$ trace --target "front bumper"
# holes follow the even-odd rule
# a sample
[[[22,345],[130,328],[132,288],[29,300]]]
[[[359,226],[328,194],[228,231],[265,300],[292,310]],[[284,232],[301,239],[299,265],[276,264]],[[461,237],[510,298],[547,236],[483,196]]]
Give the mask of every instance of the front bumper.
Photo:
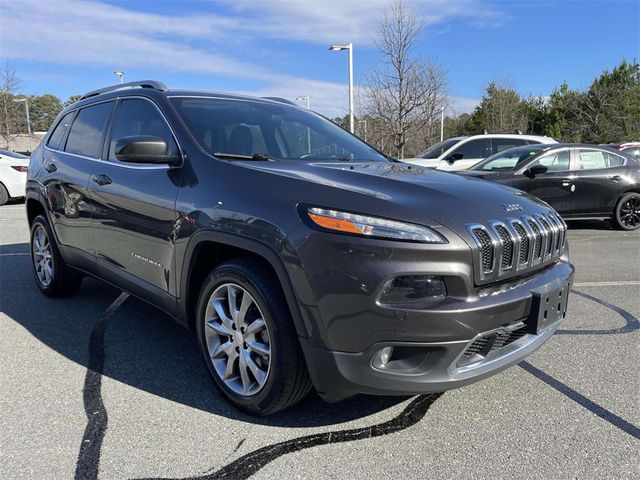
[[[330,255],[306,256],[304,248],[297,248],[305,268],[294,271],[292,275],[309,334],[301,342],[311,377],[319,394],[328,401],[337,401],[359,393],[390,395],[416,394],[444,391],[469,384],[499,372],[521,361],[543,345],[558,329],[558,322],[549,325],[537,334],[523,333],[479,362],[461,362],[466,349],[481,337],[494,334],[507,336],[511,332],[521,329],[530,316],[534,304],[532,292],[570,286],[573,281],[574,267],[564,259],[526,276],[484,287],[474,286],[468,247],[455,242],[448,243],[446,256],[436,251],[437,246],[409,246],[383,251],[384,246],[369,242],[356,244],[355,240],[343,236],[341,243],[332,242]],[[378,306],[375,301],[379,291],[370,285],[381,285],[393,275],[422,272],[444,276],[449,294],[446,300],[426,310],[395,310]],[[381,349],[392,346],[399,357],[383,369],[379,361]]]

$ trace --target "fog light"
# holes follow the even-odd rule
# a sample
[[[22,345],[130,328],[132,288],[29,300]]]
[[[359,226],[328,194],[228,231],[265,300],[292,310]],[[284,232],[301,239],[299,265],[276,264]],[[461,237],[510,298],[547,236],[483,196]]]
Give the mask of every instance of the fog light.
[[[382,349],[381,349],[379,354],[380,362],[383,366],[387,364],[391,358],[393,354],[393,347],[389,346]]]
[[[416,308],[422,308],[445,298],[447,294],[446,287],[441,276],[415,275],[397,277],[389,281],[383,289],[378,301],[381,305],[397,307]]]

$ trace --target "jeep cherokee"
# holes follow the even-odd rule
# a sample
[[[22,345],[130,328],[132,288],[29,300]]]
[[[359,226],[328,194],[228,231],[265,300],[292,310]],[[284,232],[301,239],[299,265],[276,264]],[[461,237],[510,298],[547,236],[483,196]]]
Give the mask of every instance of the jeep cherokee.
[[[564,317],[574,269],[569,262],[564,222],[547,204],[513,188],[482,180],[395,162],[323,117],[280,100],[193,91],[170,90],[157,81],[142,81],[107,88],[89,93],[62,111],[32,156],[28,174],[26,209],[31,230],[32,267],[37,287],[47,296],[66,296],[76,292],[85,274],[96,277],[153,304],[196,333],[205,364],[216,386],[233,405],[251,413],[265,415],[279,411],[301,399],[313,387],[327,401],[336,401],[359,393],[391,395],[442,391],[465,385],[501,371],[528,356],[551,337]]]

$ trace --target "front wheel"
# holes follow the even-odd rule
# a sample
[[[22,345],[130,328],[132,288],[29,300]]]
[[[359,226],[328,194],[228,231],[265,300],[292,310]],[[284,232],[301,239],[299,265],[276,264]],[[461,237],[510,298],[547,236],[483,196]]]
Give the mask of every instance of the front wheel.
[[[628,231],[638,229],[640,226],[640,194],[635,192],[630,192],[621,197],[616,206],[613,217],[614,222],[618,228]]]
[[[290,312],[277,278],[268,269],[252,259],[238,259],[226,262],[215,269],[206,280],[201,290],[197,311],[197,330],[199,345],[209,372],[219,390],[234,406],[251,414],[268,415],[284,409],[303,398],[312,388]]]

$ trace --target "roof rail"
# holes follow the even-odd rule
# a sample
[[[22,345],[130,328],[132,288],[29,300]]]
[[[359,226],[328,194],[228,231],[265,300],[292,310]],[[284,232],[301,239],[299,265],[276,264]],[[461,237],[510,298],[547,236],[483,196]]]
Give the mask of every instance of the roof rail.
[[[268,97],[263,97],[261,98],[286,104],[296,106],[296,104],[290,100],[280,97],[272,97],[266,96]]]
[[[141,80],[143,81],[138,81],[114,85],[93,91],[86,93],[79,99],[82,100],[105,93],[136,88],[148,88],[157,90],[162,91],[167,91],[168,89],[165,84],[161,82],[153,80]]]

